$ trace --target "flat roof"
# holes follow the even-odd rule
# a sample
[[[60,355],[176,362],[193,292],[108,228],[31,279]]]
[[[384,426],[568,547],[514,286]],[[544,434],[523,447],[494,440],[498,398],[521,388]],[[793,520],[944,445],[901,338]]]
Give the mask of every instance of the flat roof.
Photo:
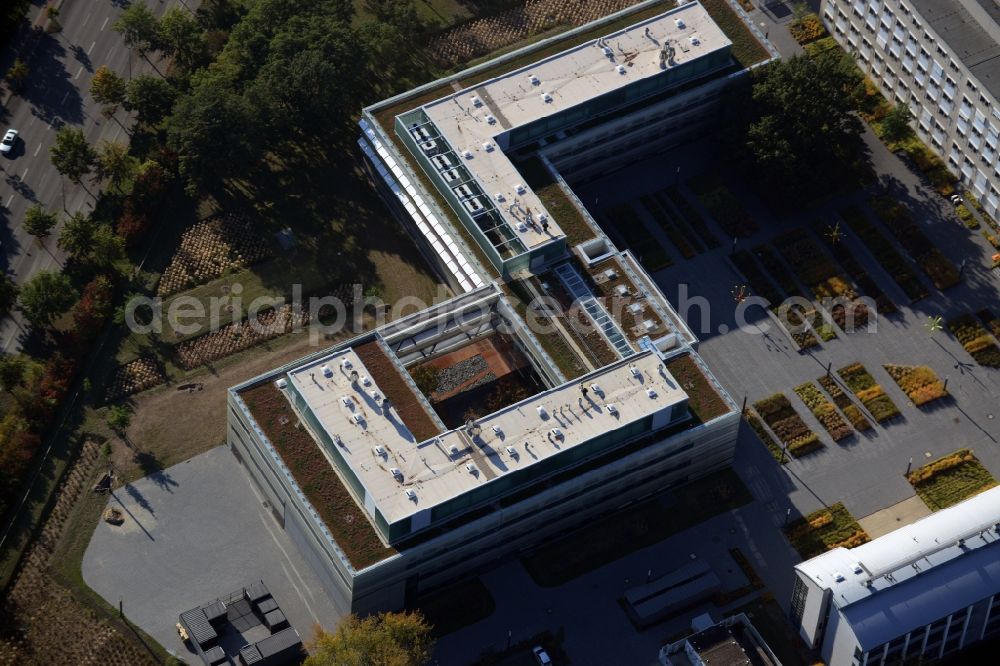
[[[994,98],[1000,100],[1000,31],[1000,8],[995,0],[971,0],[967,3],[957,0],[910,0],[914,8],[924,20],[958,57],[982,86],[987,89]],[[981,21],[967,9],[966,4],[971,6],[974,2]]]
[[[646,351],[587,375],[588,396],[584,399],[580,384],[574,382],[543,392],[477,421],[480,431],[475,439],[464,427],[418,443],[393,406],[385,410],[381,390],[355,352],[348,347],[289,371],[286,376],[320,425],[336,442],[339,453],[366,489],[365,505],[376,508],[390,524],[422,512],[513,471],[524,469],[613,429],[619,428],[687,400],[688,396],[654,353]],[[352,382],[351,372],[358,372],[358,382]],[[405,494],[408,489],[416,494],[412,499]],[[399,469],[399,478],[391,472]]]
[[[588,41],[546,58],[424,105],[423,111],[456,152],[472,154],[463,161],[495,203],[499,193],[505,201],[496,205],[528,249],[564,236],[561,229],[506,155],[497,145],[497,135],[571,108],[596,97],[662,73],[659,53],[665,41],[670,40],[675,48],[674,67],[730,46],[731,42],[699,3],[692,2],[609,34],[602,38]],[[550,218],[547,232],[523,223],[529,210],[534,220],[544,213]]]
[[[855,634],[862,630],[870,640],[887,635],[891,638],[919,625],[919,619],[929,616],[932,620],[949,612],[946,607],[960,608],[1000,590],[1000,530],[1000,487],[995,487],[853,549],[837,548],[798,564],[795,568],[819,586],[832,590],[832,602],[855,624]],[[870,647],[879,644],[862,643]]]

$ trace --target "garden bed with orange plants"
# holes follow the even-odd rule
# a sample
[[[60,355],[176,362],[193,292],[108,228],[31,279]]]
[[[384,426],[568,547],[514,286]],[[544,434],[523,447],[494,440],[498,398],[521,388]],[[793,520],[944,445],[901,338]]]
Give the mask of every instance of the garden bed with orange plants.
[[[859,432],[863,432],[872,429],[872,425],[868,419],[858,407],[851,399],[840,387],[832,377],[825,375],[818,379],[819,383],[830,396],[834,403],[844,414],[853,427]]]
[[[962,449],[913,470],[906,478],[927,506],[934,511],[951,506],[998,484],[989,472],[968,449]]]
[[[948,396],[948,392],[934,371],[926,366],[884,365],[883,367],[901,389],[917,407]]]
[[[963,347],[973,358],[979,364],[986,367],[1000,367],[1000,349],[984,327],[971,315],[964,315],[948,322],[948,327]]]
[[[786,446],[789,454],[797,458],[823,448],[823,444],[819,440],[818,435],[811,430],[802,420],[789,401],[783,394],[778,393],[754,403],[754,407],[763,420]]]
[[[892,419],[900,415],[900,411],[892,400],[861,363],[855,363],[838,370],[838,373],[848,387],[868,410],[875,419],[881,423]]]
[[[803,46],[826,36],[827,32],[820,19],[816,14],[811,13],[794,20],[789,24],[789,30],[792,36],[799,44]]]
[[[871,539],[841,502],[794,521],[784,528],[784,532],[790,543],[805,560],[837,547],[852,548],[867,542]]]
[[[156,293],[160,296],[165,296],[217,278],[228,271],[244,268],[265,259],[271,255],[272,247],[263,233],[246,215],[226,214],[197,223],[183,233],[180,244],[159,282]]]
[[[853,434],[853,430],[844,420],[834,406],[812,382],[807,382],[796,387],[794,391],[802,400],[810,410],[814,416],[828,432],[834,441],[839,441]]]

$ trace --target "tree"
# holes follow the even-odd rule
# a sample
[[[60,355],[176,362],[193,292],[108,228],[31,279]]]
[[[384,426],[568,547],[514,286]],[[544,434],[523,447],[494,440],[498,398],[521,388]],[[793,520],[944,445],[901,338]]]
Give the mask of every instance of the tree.
[[[159,23],[158,39],[164,54],[172,57],[175,63],[185,71],[190,71],[205,60],[206,54],[202,28],[195,17],[179,7],[172,7],[165,12]]]
[[[66,252],[73,257],[79,260],[85,260],[93,252],[95,245],[94,240],[99,224],[89,216],[81,212],[77,212],[66,221],[60,233],[57,244],[59,249]]]
[[[23,85],[28,76],[30,71],[26,63],[17,57],[6,73],[5,77],[15,91],[19,91]]]
[[[105,108],[107,115],[112,115],[125,100],[126,88],[126,82],[124,78],[105,65],[101,65],[95,72],[91,82],[90,91],[94,99]]]
[[[132,413],[125,405],[113,405],[109,407],[107,415],[107,422],[113,431],[120,436],[124,437],[125,433],[131,422]]]
[[[124,42],[128,47],[136,50],[142,55],[159,47],[159,23],[156,17],[142,0],[137,0],[126,7],[113,25],[113,29],[121,34]]]
[[[117,188],[122,183],[126,181],[135,171],[137,167],[136,160],[130,156],[127,145],[111,141],[104,141],[98,149],[97,153],[96,170],[97,177],[103,180],[107,179],[113,187]]]
[[[144,74],[136,77],[127,83],[124,107],[130,111],[136,111],[139,121],[144,124],[155,125],[169,114],[177,95],[176,91],[172,85],[166,80],[150,74]]]
[[[27,210],[24,217],[24,227],[27,232],[41,242],[42,239],[48,236],[57,223],[57,215],[47,212],[41,204],[36,204]]]
[[[881,119],[881,128],[883,136],[888,142],[893,143],[907,139],[913,134],[913,130],[909,123],[913,120],[913,115],[908,107],[903,104],[897,104]]]
[[[100,269],[112,267],[116,263],[125,258],[125,247],[124,240],[114,232],[110,226],[105,224],[99,224],[92,238],[92,250],[84,259],[90,265]]]
[[[341,621],[335,633],[327,633],[319,628],[311,645],[311,655],[304,661],[304,666],[421,666],[429,661],[434,643],[431,633],[431,627],[419,612],[383,613],[361,619],[354,615],[348,615]]]
[[[9,392],[15,388],[23,384],[27,368],[24,358],[19,355],[14,355],[8,356],[0,356],[0,388]]]
[[[57,317],[67,312],[76,299],[69,277],[62,273],[53,271],[43,271],[38,273],[22,286],[19,298],[20,307],[27,319],[36,326],[47,326]]]
[[[53,164],[62,175],[69,177],[72,182],[79,184],[82,177],[90,172],[97,157],[96,153],[88,143],[81,129],[68,126],[64,126],[57,133],[55,143],[50,150],[51,160]]]
[[[17,285],[8,275],[0,275],[0,316],[5,316],[10,312],[17,300],[19,290]]]

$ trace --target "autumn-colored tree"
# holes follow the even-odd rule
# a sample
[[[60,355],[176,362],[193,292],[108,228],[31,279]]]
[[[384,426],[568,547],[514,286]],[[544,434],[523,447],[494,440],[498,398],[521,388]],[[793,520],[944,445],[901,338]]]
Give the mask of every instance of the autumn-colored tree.
[[[429,661],[434,643],[430,626],[419,612],[392,613],[388,612],[361,618],[352,614],[343,618],[334,633],[328,633],[317,627],[315,637],[310,647],[312,653],[305,661],[304,666],[422,666]]]

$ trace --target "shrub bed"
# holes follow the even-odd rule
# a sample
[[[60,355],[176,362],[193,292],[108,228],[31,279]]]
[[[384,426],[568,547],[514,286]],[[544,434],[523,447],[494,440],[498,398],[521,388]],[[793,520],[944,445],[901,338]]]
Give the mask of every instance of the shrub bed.
[[[696,239],[690,236],[690,231],[684,229],[672,219],[670,215],[650,196],[641,197],[641,202],[657,224],[664,232],[685,259],[690,259],[702,251]]]
[[[968,208],[963,204],[958,204],[956,207],[956,213],[959,218],[968,229],[975,230],[980,228],[980,225],[978,221]]]
[[[792,36],[799,44],[803,46],[826,36],[827,32],[820,19],[816,14],[810,13],[803,17],[792,21],[789,25],[789,30]]]
[[[917,493],[929,508],[935,511],[955,504],[965,499],[997,485],[996,481],[969,449],[961,449],[953,453],[913,470],[907,477]]]
[[[827,248],[859,288],[875,302],[878,314],[888,314],[898,311],[895,303],[886,295],[882,289],[850,251],[845,244],[834,240],[818,221],[814,225],[814,230],[823,240]]]
[[[764,268],[776,281],[787,297],[805,298],[794,278],[785,266],[781,263],[768,246],[760,245],[753,248],[752,253]],[[796,304],[788,309],[787,314],[788,323],[793,327],[792,337],[802,350],[819,345],[813,331],[807,326],[807,322],[817,322],[818,317],[815,311],[805,311],[800,305]],[[784,318],[779,299],[770,307],[783,322]],[[832,328],[828,327],[821,332],[817,330],[826,340],[836,336]],[[825,323],[820,317],[818,324],[822,327]]]
[[[790,543],[805,560],[837,547],[853,548],[869,541],[869,537],[842,503],[837,503],[826,509],[822,509],[792,522],[783,530]]]
[[[977,314],[985,326],[987,326],[994,336],[1000,339],[1000,318],[996,317],[990,309],[983,309],[977,313]]]
[[[718,248],[721,244],[709,228],[706,220],[682,194],[678,188],[671,187],[656,194],[657,198],[664,207],[668,207],[668,202],[677,210],[681,218],[697,233],[705,247],[711,249]]]
[[[928,276],[937,288],[943,290],[954,286],[960,282],[961,278],[958,270],[929,239],[914,220],[905,206],[889,196],[878,196],[871,201],[872,207],[885,225]]]
[[[926,288],[915,275],[906,261],[894,247],[859,208],[853,206],[841,210],[840,215],[868,248],[876,260],[913,303],[928,295]]]
[[[163,274],[157,287],[157,295],[165,296],[219,277],[227,271],[243,268],[263,260],[271,255],[271,247],[260,230],[244,215],[226,214],[196,224],[182,234],[180,246]]]
[[[784,297],[771,281],[759,268],[752,255],[745,251],[740,251],[731,257],[734,265],[748,282],[748,287],[758,296],[767,300],[772,311],[776,311]],[[779,315],[778,319],[791,337],[801,349],[817,346],[819,342],[811,330],[807,329],[794,329]]]
[[[786,397],[780,392],[769,397],[754,403],[754,407],[763,420],[786,446],[789,454],[797,458],[817,450],[823,447],[818,437],[802,420]]]
[[[105,402],[111,402],[129,395],[135,394],[166,382],[166,377],[160,364],[156,358],[151,356],[144,356],[116,368],[105,393]]]
[[[666,368],[688,395],[688,407],[694,418],[695,423],[704,423],[724,414],[729,410],[729,406],[710,382],[698,364],[686,353],[669,360],[666,364]]]
[[[947,396],[948,392],[933,370],[926,366],[884,365],[884,368],[902,390],[916,406],[923,405]]]
[[[873,427],[868,419],[858,407],[853,402],[849,396],[842,391],[840,387],[832,377],[825,375],[818,379],[819,384],[823,387],[830,396],[835,404],[844,414],[855,430],[861,432],[869,430]]]
[[[210,363],[291,331],[298,327],[308,325],[309,315],[305,308],[297,315],[293,311],[291,305],[285,305],[259,313],[253,325],[249,320],[244,320],[227,325],[216,330],[178,344],[175,348],[178,364],[183,369],[190,370],[201,365]]]
[[[796,387],[794,391],[802,400],[821,424],[830,434],[834,441],[839,441],[853,434],[853,430],[842,418],[834,406],[813,383],[807,382]]]
[[[746,238],[757,232],[759,228],[757,224],[739,201],[723,183],[715,175],[707,174],[690,181],[689,185],[716,222],[723,230],[728,238]]]
[[[869,411],[878,422],[885,422],[900,415],[898,408],[884,390],[860,363],[854,363],[839,370],[838,373],[849,388]]]
[[[747,422],[759,439],[766,447],[774,459],[781,464],[785,464],[788,460],[783,451],[783,449],[767,430],[763,422],[756,413],[748,409],[744,416]]]
[[[610,224],[622,237],[648,271],[653,272],[673,265],[670,257],[660,243],[652,237],[642,222],[628,203],[607,210],[604,214]]]
[[[952,320],[948,322],[948,327],[965,349],[978,364],[987,367],[1000,367],[1000,350],[987,331],[973,316],[967,314]]]

